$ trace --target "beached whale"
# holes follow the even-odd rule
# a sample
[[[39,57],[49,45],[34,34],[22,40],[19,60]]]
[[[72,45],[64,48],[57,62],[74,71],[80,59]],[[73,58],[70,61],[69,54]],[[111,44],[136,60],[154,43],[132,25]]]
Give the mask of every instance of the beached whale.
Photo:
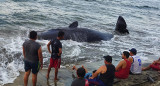
[[[52,40],[56,39],[57,35],[59,31],[64,31],[65,33],[64,40],[71,40],[79,42],[94,42],[103,40],[107,40],[106,41],[111,39],[113,36],[113,34],[108,33],[104,33],[97,31],[86,28],[78,28],[78,22],[76,21],[74,22],[73,23],[68,26],[70,27],[60,27],[56,29],[52,29],[45,32],[39,33],[38,34],[38,39],[50,40],[54,39]],[[118,20],[117,21],[115,32],[117,33],[124,34],[129,34],[128,30],[126,28],[127,26],[125,20],[124,21],[123,17],[119,16]]]

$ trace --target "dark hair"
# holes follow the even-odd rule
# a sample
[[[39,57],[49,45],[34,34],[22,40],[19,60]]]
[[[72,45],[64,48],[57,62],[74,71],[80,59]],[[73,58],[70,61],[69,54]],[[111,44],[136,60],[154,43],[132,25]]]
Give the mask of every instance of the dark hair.
[[[86,72],[85,73],[85,69],[81,67],[79,69],[78,67],[77,73],[78,77],[84,77]]]
[[[60,37],[64,36],[64,32],[63,31],[59,31],[58,36],[59,37]]]
[[[130,55],[128,51],[124,51],[123,53],[126,57],[128,59]]]
[[[29,38],[32,39],[36,39],[37,35],[37,32],[35,31],[31,31],[29,35]]]
[[[94,70],[94,71],[91,72],[94,73],[98,70]]]
[[[110,63],[112,63],[112,57],[108,55],[103,57],[105,60],[106,61]]]

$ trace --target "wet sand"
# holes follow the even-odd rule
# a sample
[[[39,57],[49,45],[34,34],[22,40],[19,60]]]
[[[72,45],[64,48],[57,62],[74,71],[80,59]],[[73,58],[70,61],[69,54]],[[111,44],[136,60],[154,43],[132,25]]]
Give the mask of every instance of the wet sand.
[[[148,71],[143,71],[141,75],[130,75],[128,79],[115,79],[115,83],[114,86],[160,86],[160,76],[159,76],[157,71],[150,70]],[[73,76],[72,78],[73,73],[75,76],[75,71],[72,71],[71,68],[73,66],[69,66],[65,68],[61,68],[59,71],[58,78],[61,79],[57,82],[54,82],[54,70],[53,68],[50,74],[50,79],[47,81],[46,77],[47,69],[40,70],[40,72],[38,74],[37,82],[37,86],[70,86],[72,81],[73,81]],[[14,83],[5,84],[4,86],[24,86],[23,80],[24,72],[21,72],[20,74],[14,82]],[[101,65],[103,64],[103,61],[97,61],[99,62],[89,63],[79,63],[82,64],[86,67],[87,67],[88,71],[91,72],[91,71],[96,69]],[[147,79],[147,74],[148,74],[156,81],[153,83]],[[29,79],[28,86],[32,86],[32,76],[30,75]],[[79,67],[82,65],[77,65],[77,67]]]

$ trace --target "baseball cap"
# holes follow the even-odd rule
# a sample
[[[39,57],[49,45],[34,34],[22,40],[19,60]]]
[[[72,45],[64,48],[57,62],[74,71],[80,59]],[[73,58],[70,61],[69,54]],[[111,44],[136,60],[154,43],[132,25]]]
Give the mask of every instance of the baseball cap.
[[[108,55],[103,57],[105,60],[106,61],[110,63],[112,63],[112,57]]]
[[[133,48],[128,51],[132,52],[135,56],[137,54],[137,50],[134,48]]]

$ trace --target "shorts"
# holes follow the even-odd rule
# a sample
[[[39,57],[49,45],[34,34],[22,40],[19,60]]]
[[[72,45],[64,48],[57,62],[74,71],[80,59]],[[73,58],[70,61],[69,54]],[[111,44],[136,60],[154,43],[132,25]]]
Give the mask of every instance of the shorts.
[[[57,59],[50,58],[50,65],[48,66],[56,68],[60,68],[61,62],[61,58]]]
[[[89,85],[90,86],[96,86],[94,85],[99,86],[106,86],[101,80],[97,79],[88,79]]]
[[[24,61],[24,68],[26,73],[28,70],[32,70],[33,75],[34,74],[37,74],[40,68],[40,64],[41,63],[37,62],[32,63],[34,62]]]

